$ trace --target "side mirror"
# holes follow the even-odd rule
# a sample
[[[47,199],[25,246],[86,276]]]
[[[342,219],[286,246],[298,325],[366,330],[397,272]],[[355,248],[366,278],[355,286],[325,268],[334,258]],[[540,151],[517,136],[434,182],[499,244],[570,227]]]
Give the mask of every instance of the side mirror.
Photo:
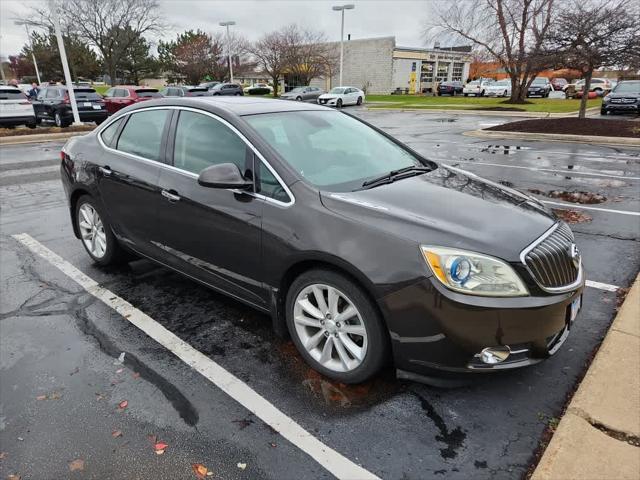
[[[238,166],[232,163],[225,163],[208,167],[201,171],[198,178],[198,184],[205,187],[228,189],[236,189],[247,190],[253,187],[253,182],[244,178]]]

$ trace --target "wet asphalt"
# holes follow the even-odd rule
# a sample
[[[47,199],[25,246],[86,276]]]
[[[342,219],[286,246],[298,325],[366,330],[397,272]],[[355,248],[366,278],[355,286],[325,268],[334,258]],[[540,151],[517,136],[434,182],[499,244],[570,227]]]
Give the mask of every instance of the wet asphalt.
[[[324,443],[384,479],[462,478],[520,479],[530,466],[547,426],[555,422],[616,312],[617,294],[591,288],[585,290],[584,307],[565,346],[550,360],[526,369],[485,377],[475,385],[454,389],[441,389],[395,379],[390,369],[364,385],[348,387],[325,380],[305,365],[290,342],[274,337],[267,317],[143,259],[118,268],[96,269],[72,233],[58,170],[60,142],[0,147],[0,479],[16,473],[24,479],[195,479],[191,464],[202,463],[215,473],[211,478],[237,479],[309,479],[333,477],[313,460],[186,365],[43,260],[31,254],[10,235],[25,232],[148,315],[248,384]],[[640,212],[640,149],[556,143],[487,141],[460,134],[509,120],[499,117],[350,109],[354,113],[389,132],[428,157],[523,190],[533,191],[540,199],[568,203],[566,192],[582,192],[591,207],[622,211]],[[572,224],[590,280],[627,287],[640,266],[640,217],[596,210],[567,209],[563,214],[581,222]],[[153,452],[156,440],[169,444],[163,456]],[[124,399],[129,403],[124,410],[117,407]]]

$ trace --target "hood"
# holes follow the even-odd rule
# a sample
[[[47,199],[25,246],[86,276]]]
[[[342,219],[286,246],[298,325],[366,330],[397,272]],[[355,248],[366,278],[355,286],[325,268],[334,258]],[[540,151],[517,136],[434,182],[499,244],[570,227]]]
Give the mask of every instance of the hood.
[[[607,94],[607,97],[612,98],[640,98],[640,93],[635,93],[631,92],[627,93],[621,93],[611,92]]]
[[[519,192],[452,167],[439,166],[435,171],[365,190],[340,193],[321,191],[321,199],[326,208],[334,212],[371,225],[386,231],[391,235],[402,236],[419,244],[433,245],[465,249],[494,256],[512,262],[519,262],[519,253],[553,225],[556,220],[553,214],[535,199]]]

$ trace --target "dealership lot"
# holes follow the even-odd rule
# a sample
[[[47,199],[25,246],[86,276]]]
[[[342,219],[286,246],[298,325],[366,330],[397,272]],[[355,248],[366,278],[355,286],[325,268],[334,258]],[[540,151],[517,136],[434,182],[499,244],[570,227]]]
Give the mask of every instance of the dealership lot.
[[[447,390],[396,381],[391,370],[365,385],[347,387],[326,381],[305,366],[292,344],[273,336],[268,318],[173,273],[141,260],[121,268],[96,269],[72,233],[58,171],[60,143],[0,146],[0,175],[2,272],[0,394],[0,450],[7,453],[0,464],[0,476],[18,473],[25,478],[61,478],[69,475],[69,463],[82,459],[84,478],[193,478],[192,463],[202,463],[215,472],[215,478],[331,478],[331,465],[342,461],[346,472],[389,478],[422,478],[440,475],[455,478],[520,478],[527,469],[547,423],[553,423],[613,317],[617,299],[612,286],[627,287],[639,269],[640,209],[640,150],[574,144],[488,141],[462,136],[461,132],[507,121],[499,117],[347,109],[404,141],[425,156],[535,194],[553,207],[572,209],[576,218],[591,220],[573,225],[590,280],[602,284],[585,290],[584,308],[566,345],[549,361],[527,369],[493,376],[468,387]],[[171,336],[154,336],[162,327],[205,356],[179,358],[184,349]],[[584,192],[595,203],[571,205],[562,192]],[[132,322],[144,313],[153,323],[153,340]],[[86,289],[93,279],[110,292],[100,300]],[[231,385],[252,387],[254,404],[234,389],[222,391]],[[119,297],[136,308],[120,315],[112,308]],[[162,456],[153,452],[153,438],[170,445]],[[68,276],[78,268],[89,280],[78,283]],[[291,434],[288,419],[302,428]],[[283,417],[268,416],[274,406]],[[54,252],[63,262],[49,262]],[[126,399],[127,408],[117,408]]]

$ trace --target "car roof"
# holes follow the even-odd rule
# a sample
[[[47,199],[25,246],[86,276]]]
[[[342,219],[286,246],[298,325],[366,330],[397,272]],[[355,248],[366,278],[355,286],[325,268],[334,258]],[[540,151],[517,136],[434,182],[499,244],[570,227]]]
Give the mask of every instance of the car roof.
[[[234,96],[229,97],[221,96],[209,96],[211,97],[167,98],[147,101],[136,105],[134,108],[130,107],[126,110],[131,111],[141,108],[146,108],[154,106],[180,106],[198,108],[215,113],[221,110],[229,114],[239,116],[270,113],[298,111],[321,111],[334,110],[327,107],[314,104],[299,102],[292,102],[281,100],[250,97]]]

